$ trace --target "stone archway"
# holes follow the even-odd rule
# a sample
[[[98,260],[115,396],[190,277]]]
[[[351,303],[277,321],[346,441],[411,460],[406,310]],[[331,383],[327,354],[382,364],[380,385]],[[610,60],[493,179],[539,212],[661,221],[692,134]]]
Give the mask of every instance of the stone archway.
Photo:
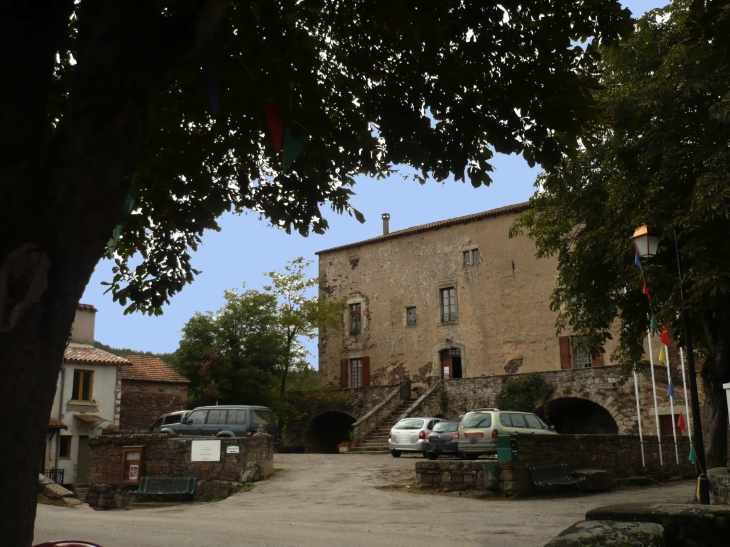
[[[597,403],[587,399],[571,397],[564,397],[550,400],[536,411],[537,415],[545,419],[545,406],[547,406],[547,420],[550,424],[555,426],[557,432],[564,434],[619,434],[619,428],[616,420],[609,410]]]
[[[467,378],[467,351],[466,346],[462,341],[448,339],[436,345],[432,349],[432,377],[443,378],[442,369],[442,358],[452,351],[458,356],[459,364],[459,378]]]
[[[355,418],[345,413],[337,411],[329,411],[318,415],[310,421],[307,427],[305,436],[307,448],[312,452],[317,453],[333,453],[337,452],[337,444],[344,441],[349,441],[349,432],[353,423],[356,421]]]

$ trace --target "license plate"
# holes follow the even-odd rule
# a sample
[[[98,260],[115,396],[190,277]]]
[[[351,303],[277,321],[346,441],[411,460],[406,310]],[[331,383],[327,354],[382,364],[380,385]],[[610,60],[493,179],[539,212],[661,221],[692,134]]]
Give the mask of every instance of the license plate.
[[[470,438],[483,438],[483,433],[481,432],[478,432],[474,433],[465,433],[465,438],[469,439]]]

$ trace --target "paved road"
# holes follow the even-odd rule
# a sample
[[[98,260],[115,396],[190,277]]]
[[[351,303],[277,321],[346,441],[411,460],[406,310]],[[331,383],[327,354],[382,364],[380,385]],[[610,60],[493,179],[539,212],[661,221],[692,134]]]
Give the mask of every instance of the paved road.
[[[218,503],[187,505],[163,508],[100,512],[40,505],[36,524],[36,543],[57,539],[85,539],[110,547],[319,547],[366,546],[401,547],[443,544],[471,546],[539,547],[583,516],[589,508],[630,501],[687,502],[693,494],[694,483],[685,481],[660,486],[580,496],[526,500],[481,500],[438,495],[427,495],[379,489],[385,475],[408,475],[415,459],[362,455],[276,455],[274,465],[284,469],[270,480],[256,484],[256,488]]]

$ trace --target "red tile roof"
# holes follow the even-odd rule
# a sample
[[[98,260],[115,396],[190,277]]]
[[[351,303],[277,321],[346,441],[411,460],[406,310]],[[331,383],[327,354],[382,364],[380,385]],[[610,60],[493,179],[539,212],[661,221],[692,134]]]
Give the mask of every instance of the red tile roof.
[[[64,355],[64,360],[66,363],[87,364],[122,365],[127,365],[131,364],[127,359],[107,352],[97,348],[73,346],[66,347]]]
[[[125,355],[124,357],[130,361],[133,366],[121,368],[121,376],[122,380],[133,380],[177,383],[189,383],[190,381],[185,377],[177,372],[163,361],[157,357],[136,355]]]
[[[93,305],[80,303],[77,306],[77,310],[84,310],[96,312],[98,311]]]
[[[524,212],[529,206],[529,202],[524,202],[473,214],[449,219],[408,228],[373,238],[320,251],[314,253],[317,255],[366,245],[419,233],[426,231],[450,226],[458,224],[462,224],[486,218],[491,218],[506,214]]]
[[[61,421],[57,419],[53,418],[50,418],[48,428],[49,430],[54,429],[68,429],[68,426]]]

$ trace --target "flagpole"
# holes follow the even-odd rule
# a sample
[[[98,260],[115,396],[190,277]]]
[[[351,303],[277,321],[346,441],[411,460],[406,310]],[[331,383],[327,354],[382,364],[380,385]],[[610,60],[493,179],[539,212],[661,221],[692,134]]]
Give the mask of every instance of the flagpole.
[[[667,345],[664,345],[666,364],[667,368],[668,380],[669,387],[670,385],[671,394],[669,394],[670,400],[670,409],[672,424],[672,428],[675,452],[676,463],[679,464],[678,449],[677,442],[676,427],[674,417],[674,410],[673,401],[674,397],[673,393],[674,393],[672,381],[671,376],[671,371],[669,363],[669,349]]]
[[[634,383],[636,402],[637,412],[638,430],[640,442],[640,446],[642,463],[642,467],[646,467],[645,461],[644,448],[643,435],[642,430],[641,415],[639,397],[638,382],[638,378],[635,370],[633,374],[634,378]]]
[[[687,417],[686,426],[688,430],[688,437],[691,446],[692,444],[692,440],[691,423],[688,403],[686,383],[685,372],[685,368],[683,352],[683,348],[680,347],[681,368],[682,372],[683,385],[684,393],[685,413]]]
[[[651,375],[652,383],[653,399],[655,415],[656,429],[658,444],[660,466],[663,466],[663,459],[661,443],[660,425],[658,411],[656,392],[656,388],[654,370],[653,354],[651,342],[651,330],[648,328],[648,344],[650,360]]]

